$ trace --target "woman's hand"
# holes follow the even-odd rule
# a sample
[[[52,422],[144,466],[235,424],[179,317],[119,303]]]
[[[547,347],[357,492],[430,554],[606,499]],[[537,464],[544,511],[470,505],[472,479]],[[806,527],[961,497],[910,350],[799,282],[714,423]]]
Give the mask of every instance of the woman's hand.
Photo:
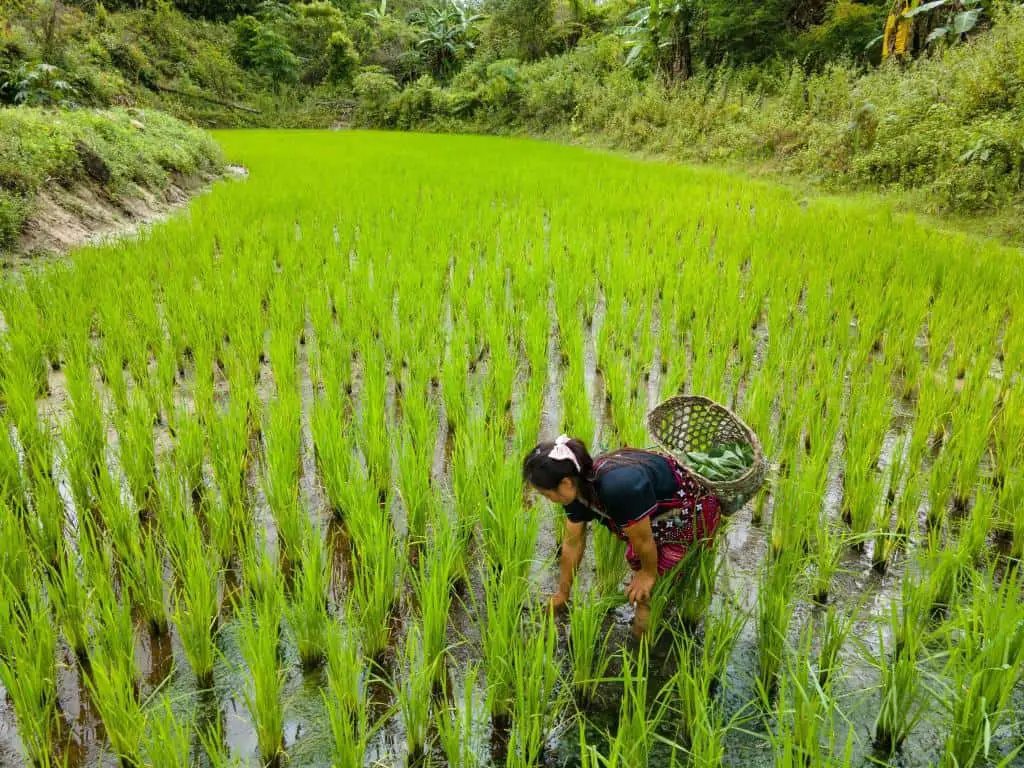
[[[645,603],[649,602],[652,590],[656,581],[656,577],[644,571],[637,571],[632,580],[625,590],[627,599],[631,603],[637,602],[641,603]]]

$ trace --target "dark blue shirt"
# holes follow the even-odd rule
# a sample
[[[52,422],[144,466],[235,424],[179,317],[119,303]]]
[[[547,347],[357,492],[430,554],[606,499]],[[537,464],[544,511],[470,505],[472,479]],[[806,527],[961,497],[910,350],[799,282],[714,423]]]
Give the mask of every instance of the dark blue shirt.
[[[674,471],[667,460],[659,454],[635,449],[623,449],[598,457],[595,461],[593,484],[597,498],[597,507],[591,506],[580,497],[563,507],[569,521],[577,523],[599,520],[616,533],[654,512],[659,503],[677,498],[680,489]]]

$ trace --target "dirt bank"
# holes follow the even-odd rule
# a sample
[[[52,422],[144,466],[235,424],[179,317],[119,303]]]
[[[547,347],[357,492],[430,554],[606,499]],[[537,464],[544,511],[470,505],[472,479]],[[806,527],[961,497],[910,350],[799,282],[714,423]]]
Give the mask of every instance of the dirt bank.
[[[126,195],[115,197],[94,183],[80,182],[68,188],[55,185],[41,193],[14,249],[5,255],[6,266],[16,265],[35,258],[62,254],[74,248],[112,238],[132,235],[144,226],[164,219],[199,194],[205,193],[219,176],[208,173],[186,174],[172,173],[170,184],[162,191],[148,190],[137,185]],[[249,174],[242,166],[227,166],[224,178],[243,179]]]

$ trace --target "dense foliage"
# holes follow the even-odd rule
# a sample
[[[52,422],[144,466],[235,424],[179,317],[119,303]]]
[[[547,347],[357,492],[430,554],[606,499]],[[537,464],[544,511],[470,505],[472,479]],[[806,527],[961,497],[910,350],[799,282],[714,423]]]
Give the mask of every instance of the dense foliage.
[[[912,9],[916,60],[879,64],[888,0],[615,0],[482,0],[473,4],[444,0],[281,0],[213,2],[198,0],[81,1],[21,0],[11,3],[0,36],[0,102],[48,106],[153,105],[204,125],[328,126],[335,123],[404,129],[541,134],[664,154],[691,161],[734,161],[772,168],[835,186],[910,191],[913,206],[940,213],[1002,213],[1011,230],[1018,230],[1024,172],[1024,87],[1024,13],[1017,3],[982,0],[931,0]]]

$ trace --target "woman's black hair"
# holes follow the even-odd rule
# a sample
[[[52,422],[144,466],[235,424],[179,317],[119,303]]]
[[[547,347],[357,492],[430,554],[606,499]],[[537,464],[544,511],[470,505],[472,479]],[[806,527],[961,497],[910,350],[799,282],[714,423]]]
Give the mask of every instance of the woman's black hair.
[[[567,477],[576,479],[579,492],[589,501],[594,501],[593,480],[593,460],[583,442],[576,438],[572,438],[566,444],[578,461],[579,469],[571,459],[556,459],[549,456],[555,445],[555,441],[545,441],[538,444],[524,459],[522,472],[524,481],[541,490],[553,490],[558,487],[562,480]]]

